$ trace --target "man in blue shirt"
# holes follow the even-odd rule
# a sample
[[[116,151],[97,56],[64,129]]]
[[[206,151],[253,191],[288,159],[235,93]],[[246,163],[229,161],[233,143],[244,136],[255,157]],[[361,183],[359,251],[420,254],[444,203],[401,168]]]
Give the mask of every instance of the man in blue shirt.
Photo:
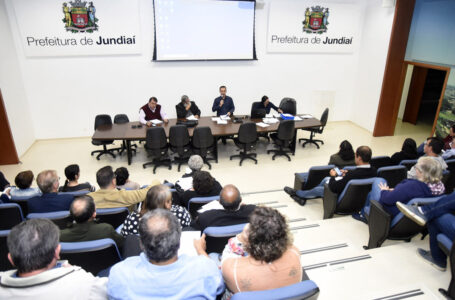
[[[279,108],[274,105],[269,99],[266,95],[264,95],[261,100],[261,103],[259,103],[252,109],[265,109],[266,114],[269,114],[272,108],[276,111],[280,113],[283,113],[283,111]]]
[[[217,116],[226,115],[230,116],[234,113],[235,107],[232,98],[226,95],[226,87],[224,86],[220,86],[219,90],[220,92],[220,96],[215,99],[213,105],[212,110],[213,112],[217,111]]]
[[[108,285],[108,299],[214,299],[224,291],[224,282],[220,271],[214,262],[204,255],[194,256],[182,255],[178,257],[178,251],[180,244],[181,228],[177,218],[169,211],[162,209],[156,209],[142,216],[139,225],[139,231],[141,243],[144,252],[137,256],[130,257],[112,267],[110,271]]]

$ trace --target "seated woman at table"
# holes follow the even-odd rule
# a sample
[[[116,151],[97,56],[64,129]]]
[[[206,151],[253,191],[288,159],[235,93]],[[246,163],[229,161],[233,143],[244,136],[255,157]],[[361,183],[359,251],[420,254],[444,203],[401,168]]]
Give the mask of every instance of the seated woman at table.
[[[220,194],[222,187],[220,183],[211,176],[209,172],[205,171],[196,171],[193,176],[193,187],[189,190],[185,191],[181,197],[180,204],[184,207],[188,207],[188,203],[191,198],[198,197],[203,197],[216,196]]]
[[[343,141],[342,141],[339,147],[339,151],[336,153],[330,156],[329,163],[334,165],[341,169],[345,167],[346,166],[354,166],[355,164],[355,159],[353,148],[350,142],[346,140],[345,140]]]
[[[78,165],[77,164],[74,164],[67,166],[64,171],[67,179],[66,179],[64,184],[61,188],[60,186],[58,192],[71,192],[82,191],[84,190],[88,192],[94,192],[96,188],[89,183],[88,182],[84,183],[79,183],[78,180],[80,177],[80,169]]]
[[[283,113],[283,111],[279,108],[274,105],[269,99],[266,95],[264,95],[261,100],[261,103],[257,103],[255,107],[252,109],[265,109],[267,115],[268,114],[269,114],[272,108],[276,111],[280,113]]]
[[[418,158],[417,148],[415,140],[411,138],[407,138],[403,143],[401,151],[399,152],[394,153],[391,157],[391,162],[390,160],[391,165],[397,165],[403,160],[413,160]]]

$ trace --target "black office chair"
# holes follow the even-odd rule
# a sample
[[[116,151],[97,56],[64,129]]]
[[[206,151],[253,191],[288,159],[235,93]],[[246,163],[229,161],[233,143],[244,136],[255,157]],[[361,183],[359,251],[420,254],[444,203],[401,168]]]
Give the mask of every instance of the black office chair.
[[[407,168],[404,166],[397,165],[399,166],[392,166],[382,167],[377,170],[377,177],[379,177],[383,178],[387,181],[388,187],[393,188],[399,183],[403,180],[407,178]]]
[[[107,223],[113,226],[115,228],[114,229],[118,227],[122,224],[123,224],[125,220],[129,213],[128,208],[124,207],[120,207],[118,208],[104,208],[96,209],[96,218],[98,221],[98,223]]]
[[[211,227],[207,227],[203,232],[206,236],[206,253],[222,253],[229,239],[242,232],[244,227],[247,224],[238,224],[234,225]]]
[[[322,134],[327,122],[328,118],[329,109],[327,107],[322,114],[321,119],[320,118],[321,125],[316,127],[306,128],[304,128],[301,130],[310,131],[310,137],[309,139],[305,138],[300,138],[299,141],[305,141],[302,145],[304,148],[306,144],[311,143],[317,146],[318,150],[320,148],[318,144],[316,143],[321,142],[319,143],[324,144],[323,140],[314,139],[315,134]]]
[[[448,299],[455,299],[455,280],[454,276],[455,272],[455,250],[454,241],[450,240],[445,234],[441,233],[437,235],[437,239],[439,247],[449,258],[449,263],[451,278],[449,285],[447,289],[439,288],[439,292],[443,295]]]
[[[279,107],[283,112],[284,113],[290,114],[294,116],[297,114],[296,102],[295,99],[286,97],[281,100]]]
[[[192,145],[193,153],[200,155],[203,159],[205,164],[209,165],[209,169],[211,169],[211,164],[207,161],[211,160],[215,160],[216,163],[218,163],[217,145],[211,131],[210,127],[203,126],[201,127],[196,127],[193,132]]]
[[[253,119],[263,118],[266,116],[266,112],[265,108],[257,108],[262,102],[258,101],[260,102],[253,102],[252,104],[251,111],[250,115],[252,120]],[[267,139],[269,142],[270,140],[269,136],[267,132],[261,132],[263,133],[258,133],[258,137],[262,137]]]
[[[0,271],[5,271],[9,270],[14,269],[14,268],[9,261],[7,257],[9,250],[8,252],[7,241],[7,237],[10,231],[11,230],[0,230]]]
[[[118,114],[114,116],[114,123],[117,124],[124,124],[129,122],[129,119],[127,115],[125,114]],[[119,152],[119,153],[121,156],[126,149],[127,149],[126,144],[126,140],[123,140],[121,149]],[[137,145],[135,144],[131,144],[131,149],[136,155],[136,151]]]
[[[240,127],[238,133],[238,138],[233,139],[235,143],[241,150],[239,154],[230,156],[230,160],[235,157],[239,157],[240,161],[239,165],[241,166],[244,159],[249,159],[253,160],[257,165],[256,153],[247,153],[253,150],[256,143],[258,139],[256,124],[252,122],[249,123],[243,123]]]
[[[277,133],[271,134],[271,137],[274,142],[280,149],[272,149],[267,151],[267,154],[274,153],[271,160],[274,160],[276,156],[284,156],[288,158],[288,161],[292,161],[290,157],[287,153],[294,153],[290,148],[290,146],[295,134],[295,125],[293,120],[282,120],[278,127]]]
[[[313,188],[320,184],[322,180],[330,175],[330,170],[336,167],[334,165],[328,165],[324,166],[314,166],[310,168],[308,172],[296,173],[295,172],[294,190],[308,190]]]
[[[103,150],[96,150],[91,152],[92,157],[95,153],[99,153],[96,158],[98,161],[103,154],[108,154],[112,156],[114,158],[116,157],[114,153],[114,151],[118,151],[118,152],[122,149],[120,148],[115,148],[107,149],[107,145],[113,144],[115,140],[92,140],[92,144],[98,146],[103,146]],[[110,116],[106,114],[96,115],[95,120],[94,129],[97,130],[99,126],[108,125],[112,125],[112,120]]]
[[[390,166],[391,164],[391,160],[389,156],[376,156],[371,158],[370,163],[371,166],[377,169],[384,167]]]
[[[8,230],[12,228],[16,225],[22,222],[24,219],[21,208],[17,203],[7,203],[3,204],[0,204],[0,230]]]
[[[146,143],[144,147],[148,151],[149,157],[153,157],[153,161],[143,164],[143,168],[149,165],[154,165],[153,171],[154,175],[158,166],[167,166],[170,171],[172,167],[172,163],[169,157],[168,152],[169,145],[168,145],[166,136],[165,131],[163,127],[153,127],[146,130]]]
[[[190,138],[187,127],[183,125],[176,125],[170,127],[169,134],[169,142],[171,151],[177,155],[174,158],[174,162],[178,164],[178,170],[180,173],[180,168],[182,164],[187,163],[189,158],[191,155],[191,149]]]

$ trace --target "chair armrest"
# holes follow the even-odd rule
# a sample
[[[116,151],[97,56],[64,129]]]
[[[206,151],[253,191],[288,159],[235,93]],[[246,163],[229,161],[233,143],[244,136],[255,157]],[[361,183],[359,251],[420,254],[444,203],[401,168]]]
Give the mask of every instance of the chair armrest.
[[[441,196],[425,198],[414,198],[406,204],[410,205],[415,204],[416,204],[419,206],[420,206],[436,202],[437,201],[444,196],[442,194]]]
[[[387,237],[388,237],[390,229],[391,218],[390,214],[385,211],[382,206],[379,202],[375,200],[371,200],[370,205],[369,221],[368,225],[369,225],[369,235],[368,249],[380,247]]]
[[[324,186],[323,207],[324,211],[323,214],[323,219],[327,219],[332,218],[335,212],[337,203],[338,196],[337,194],[332,192],[328,186],[327,182]]]

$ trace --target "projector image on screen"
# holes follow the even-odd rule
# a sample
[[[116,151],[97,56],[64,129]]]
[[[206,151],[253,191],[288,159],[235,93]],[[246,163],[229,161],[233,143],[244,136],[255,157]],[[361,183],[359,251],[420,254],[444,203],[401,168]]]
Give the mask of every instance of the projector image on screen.
[[[207,0],[154,0],[155,42],[153,60],[160,61],[205,60],[251,60],[256,59],[254,40],[255,1]]]

